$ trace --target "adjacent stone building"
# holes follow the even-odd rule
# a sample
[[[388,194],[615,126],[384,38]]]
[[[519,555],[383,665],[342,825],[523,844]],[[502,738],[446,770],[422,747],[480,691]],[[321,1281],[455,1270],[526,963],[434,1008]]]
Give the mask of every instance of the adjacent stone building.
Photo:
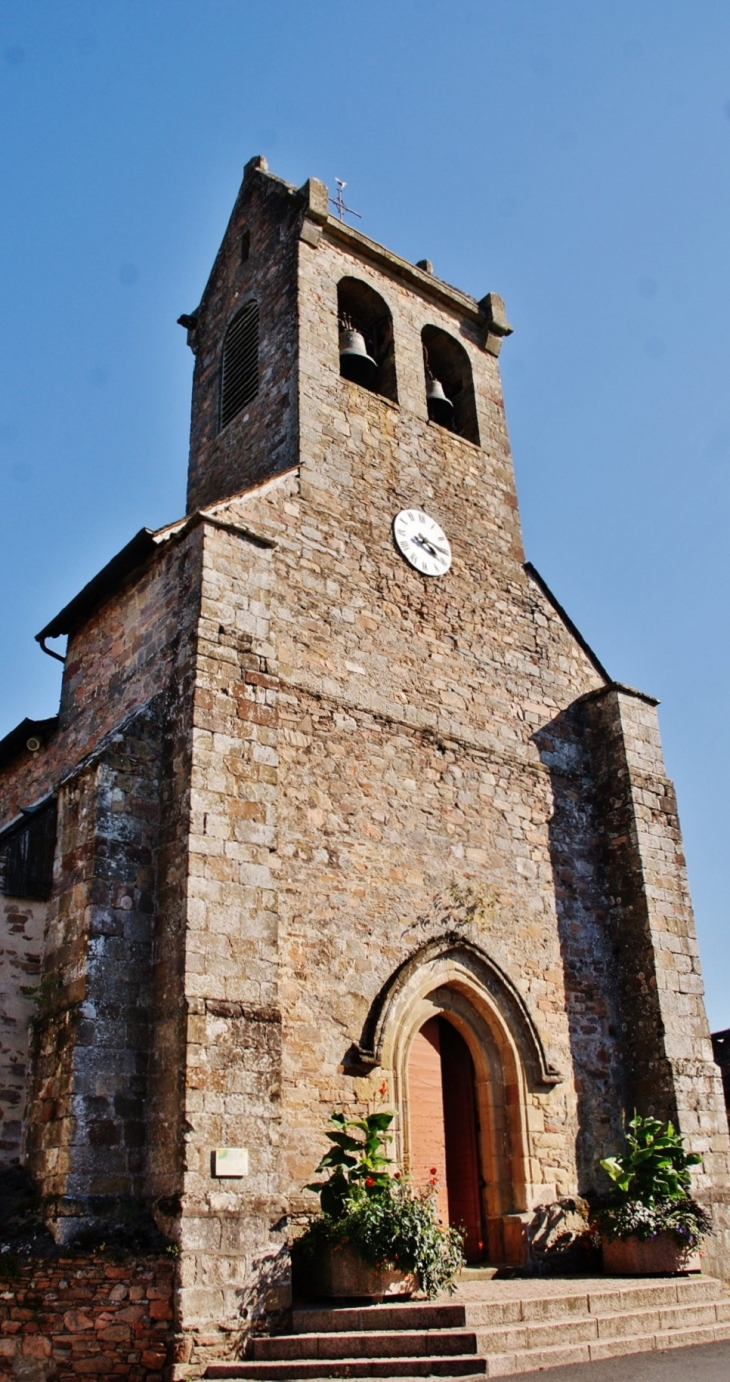
[[[723,1083],[726,1107],[730,1119],[730,1028],[720,1032],[715,1033],[711,1036],[714,1057],[720,1069]]]
[[[272,175],[261,158],[251,161],[199,308],[183,319],[195,357],[187,516],[159,532],[142,531],[37,637],[67,639],[59,718],[20,726],[0,744],[4,878],[1,963],[11,1000],[2,1019],[2,1156],[24,1159],[53,1206],[54,1234],[65,1242],[83,1226],[144,1205],[179,1243],[179,1376],[195,1375],[255,1311],[285,1300],[290,1232],[313,1198],[302,1192],[323,1150],[323,1128],[332,1108],[396,1107],[395,1153],[417,1178],[437,1164],[445,1213],[467,1224],[469,1257],[518,1263],[533,1206],[599,1185],[598,1160],[619,1145],[625,1109],[672,1117],[703,1159],[695,1190],[716,1216],[706,1264],[717,1271],[730,1265],[730,1169],[721,1077],[713,1061],[673,789],[664,772],[654,699],[613,682],[524,555],[497,358],[510,325],[495,293],[478,302],[328,215],[328,190],[314,179],[298,190]]]

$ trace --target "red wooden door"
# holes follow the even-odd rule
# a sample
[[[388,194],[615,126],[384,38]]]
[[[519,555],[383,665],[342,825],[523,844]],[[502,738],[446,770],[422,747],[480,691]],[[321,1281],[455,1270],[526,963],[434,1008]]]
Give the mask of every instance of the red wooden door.
[[[459,1033],[448,1021],[441,1019],[441,1052],[449,1222],[466,1228],[465,1255],[468,1262],[482,1261],[484,1251],[476,1118],[475,1087],[473,1062],[468,1047]]]
[[[424,1189],[436,1176],[438,1188],[437,1200],[440,1218],[445,1225],[449,1222],[447,1183],[446,1152],[440,1043],[440,1024],[438,1018],[431,1018],[417,1033],[410,1051],[408,1073],[409,1095],[409,1117],[411,1152],[410,1174],[415,1185]]]
[[[428,1020],[416,1035],[410,1052],[408,1073],[409,1117],[411,1152],[411,1176],[416,1186],[426,1186],[435,1174],[438,1182],[438,1206],[441,1220],[466,1229],[465,1253],[468,1261],[479,1261],[483,1258],[484,1238],[482,1220],[473,1062],[468,1047],[456,1029],[446,1019],[435,1017]]]

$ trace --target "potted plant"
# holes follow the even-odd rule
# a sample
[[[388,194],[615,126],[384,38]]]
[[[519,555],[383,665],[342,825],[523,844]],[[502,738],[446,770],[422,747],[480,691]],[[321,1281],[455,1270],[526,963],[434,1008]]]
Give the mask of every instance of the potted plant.
[[[449,1289],[464,1263],[461,1234],[455,1229],[438,1224],[435,1174],[426,1190],[415,1190],[387,1156],[384,1145],[395,1114],[380,1111],[359,1119],[349,1120],[341,1110],[332,1113],[327,1136],[331,1144],[316,1170],[327,1178],[304,1187],[319,1194],[321,1210],[293,1246],[295,1288],[305,1295],[378,1299],[395,1295],[410,1295],[417,1286],[431,1298],[441,1289]]]
[[[600,1164],[617,1187],[613,1195],[598,1211],[595,1220],[601,1237],[604,1270],[611,1275],[669,1274],[699,1267],[696,1251],[703,1238],[712,1231],[709,1215],[688,1194],[691,1176],[690,1168],[700,1163],[700,1155],[685,1152],[683,1139],[670,1122],[665,1125],[653,1117],[642,1117],[635,1113],[626,1130],[626,1153],[622,1156],[605,1158]]]

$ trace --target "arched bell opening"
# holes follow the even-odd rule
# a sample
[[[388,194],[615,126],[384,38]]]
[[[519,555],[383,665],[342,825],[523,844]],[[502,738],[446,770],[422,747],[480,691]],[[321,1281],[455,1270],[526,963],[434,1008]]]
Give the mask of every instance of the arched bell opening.
[[[338,283],[338,312],[340,371],[342,376],[375,393],[397,402],[397,388],[392,315],[383,298],[365,282],[347,276]]]
[[[464,347],[453,337],[441,329],[433,326],[425,326],[422,333],[427,406],[430,420],[479,445],[479,436],[471,363]]]

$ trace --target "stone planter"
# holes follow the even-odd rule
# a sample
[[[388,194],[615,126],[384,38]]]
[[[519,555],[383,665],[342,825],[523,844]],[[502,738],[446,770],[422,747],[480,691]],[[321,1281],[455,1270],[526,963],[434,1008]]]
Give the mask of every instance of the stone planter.
[[[308,1263],[306,1270],[295,1271],[294,1288],[296,1293],[309,1298],[368,1299],[377,1302],[395,1297],[409,1297],[417,1287],[415,1276],[394,1270],[373,1268],[354,1250],[347,1246],[329,1246],[323,1248],[315,1264]]]
[[[699,1254],[678,1245],[672,1233],[662,1232],[652,1239],[643,1241],[634,1236],[624,1239],[602,1240],[603,1269],[606,1274],[616,1276],[669,1275],[674,1273],[700,1270]]]

